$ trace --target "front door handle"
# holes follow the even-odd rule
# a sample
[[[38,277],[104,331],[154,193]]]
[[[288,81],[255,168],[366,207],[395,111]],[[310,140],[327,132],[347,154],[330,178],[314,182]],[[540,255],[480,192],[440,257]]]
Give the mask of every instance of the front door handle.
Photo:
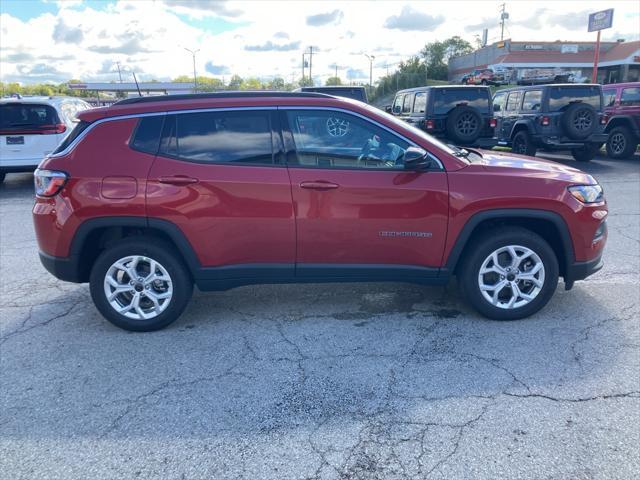
[[[159,177],[159,183],[177,185],[179,186],[193,184],[198,182],[198,179],[186,176],[180,175],[174,176]]]
[[[300,187],[305,189],[322,190],[328,190],[335,189],[339,187],[339,185],[331,182],[323,181],[304,181],[300,183]]]

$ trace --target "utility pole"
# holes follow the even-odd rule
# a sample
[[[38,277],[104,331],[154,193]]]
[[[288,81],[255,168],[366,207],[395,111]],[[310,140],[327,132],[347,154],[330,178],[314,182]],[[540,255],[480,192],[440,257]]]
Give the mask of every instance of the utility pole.
[[[119,62],[116,62],[117,67],[119,76],[119,80],[121,84],[122,82],[122,77],[121,73],[120,64]]]
[[[375,56],[367,54],[363,54],[369,59],[370,67],[370,80],[369,85],[371,91],[372,88],[372,66],[374,59],[375,61]]]
[[[509,14],[505,11],[506,5],[504,2],[502,5],[501,3],[501,22],[500,20],[501,28],[501,33],[500,40],[502,41],[504,38],[504,32],[505,20],[509,18]]]
[[[194,89],[194,93],[197,93],[197,85],[196,66],[196,53],[199,52],[199,49],[195,50],[187,49],[189,48],[184,47],[184,49],[192,54],[193,62],[193,69]]]
[[[338,67],[336,63],[335,66],[335,76],[333,77],[337,78],[338,76]]]
[[[309,49],[309,74],[311,85],[313,86],[312,67],[313,47],[314,46],[310,46]]]

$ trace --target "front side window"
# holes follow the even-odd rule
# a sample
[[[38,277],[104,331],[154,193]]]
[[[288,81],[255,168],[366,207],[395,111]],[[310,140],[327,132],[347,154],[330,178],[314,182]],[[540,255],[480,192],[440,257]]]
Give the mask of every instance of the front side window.
[[[359,117],[338,111],[312,110],[287,111],[287,120],[293,136],[297,154],[297,161],[299,166],[326,168],[357,168],[402,169],[404,153],[409,146],[408,142],[380,127]]]
[[[533,111],[540,110],[541,106],[542,96],[542,90],[530,90],[525,92],[523,101],[522,110]]]
[[[621,93],[620,104],[622,106],[636,106],[640,105],[640,87],[632,87],[630,88],[624,88]]]
[[[395,115],[401,113],[402,109],[402,105],[405,97],[405,95],[397,95],[395,98],[392,111]]]
[[[270,116],[269,111],[222,111],[220,112],[200,112],[167,115],[160,154],[197,162],[212,163],[273,164]]]
[[[506,110],[509,111],[513,111],[518,110],[519,106],[520,96],[520,92],[511,92],[508,97]]]

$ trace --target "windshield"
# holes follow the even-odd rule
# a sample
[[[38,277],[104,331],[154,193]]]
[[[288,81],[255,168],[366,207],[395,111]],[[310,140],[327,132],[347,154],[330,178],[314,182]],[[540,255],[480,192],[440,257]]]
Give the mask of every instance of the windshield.
[[[363,105],[370,111],[385,117],[385,119],[397,126],[409,130],[417,136],[422,138],[429,143],[446,152],[452,155],[456,155],[456,151],[448,145],[442,142],[418,128],[410,124],[376,108],[368,105]]]
[[[550,88],[549,99],[549,111],[558,111],[566,107],[571,103],[580,102],[588,104],[599,110],[601,109],[601,90],[599,86],[562,86]]]

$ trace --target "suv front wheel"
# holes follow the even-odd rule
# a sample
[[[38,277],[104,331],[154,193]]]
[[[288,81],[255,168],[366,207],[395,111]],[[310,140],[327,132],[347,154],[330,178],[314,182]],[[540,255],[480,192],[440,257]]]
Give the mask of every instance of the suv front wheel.
[[[554,252],[545,240],[531,231],[518,227],[506,227],[496,231],[491,231],[473,242],[473,250],[466,255],[461,266],[458,280],[463,295],[472,306],[486,317],[497,320],[513,320],[523,318],[534,314],[547,304],[556,289],[559,273],[558,262]]]
[[[90,292],[96,306],[102,315],[113,324],[126,330],[142,332],[158,330],[165,327],[177,319],[186,307],[193,291],[193,283],[183,262],[172,253],[169,245],[154,238],[144,237],[137,237],[119,241],[108,248],[98,257],[93,266],[90,277]]]

